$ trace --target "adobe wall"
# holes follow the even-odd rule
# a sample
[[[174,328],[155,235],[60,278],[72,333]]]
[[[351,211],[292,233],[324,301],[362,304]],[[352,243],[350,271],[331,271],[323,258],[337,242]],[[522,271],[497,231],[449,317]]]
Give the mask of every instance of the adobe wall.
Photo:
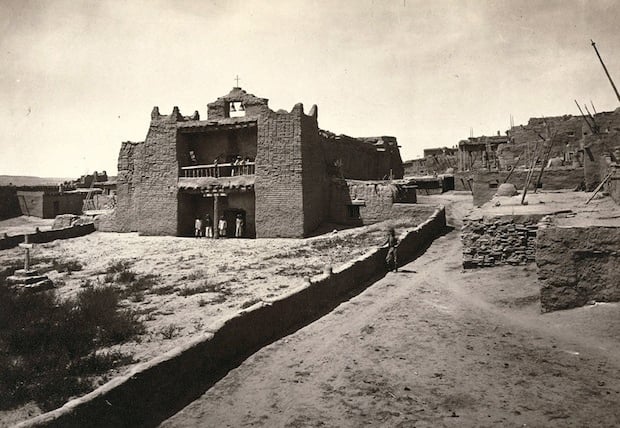
[[[258,134],[255,179],[256,211],[256,232],[257,238],[268,237],[302,237],[304,233],[302,143],[302,124],[303,108],[302,104],[297,104],[290,113],[285,111],[271,112],[258,118]]]
[[[129,374],[116,378],[83,397],[72,400],[60,408],[20,423],[16,427],[64,427],[155,426],[199,397],[215,382],[257,350],[326,314],[340,303],[351,298],[352,293],[358,293],[385,274],[385,264],[386,248],[373,249],[366,254],[338,268],[330,275],[320,275],[284,296],[264,300],[242,311],[219,325],[214,333],[206,333],[192,341],[148,362],[137,365]],[[412,260],[437,237],[443,233],[446,227],[445,212],[442,206],[434,212],[427,221],[400,236],[399,261],[406,262]]]
[[[43,218],[43,203],[44,191],[19,191],[18,189],[17,193],[20,209],[23,215],[32,216]]]
[[[583,182],[584,178],[584,168],[562,168],[545,168],[541,181],[543,190],[577,189]],[[473,180],[471,183],[473,190],[474,205],[479,206],[491,200],[497,190],[497,186],[503,183],[509,172],[507,171],[479,171],[472,174]],[[518,191],[522,191],[526,181],[528,171],[519,169],[512,172],[508,181],[509,183],[514,184]],[[532,179],[527,191],[533,190],[541,168],[536,168]],[[460,179],[465,177],[457,177],[455,183],[457,189],[462,186]]]
[[[302,115],[301,121],[302,127],[302,155],[303,167],[302,174],[304,225],[304,235],[308,235],[323,223],[329,215],[329,200],[330,196],[329,187],[329,179],[327,175],[326,162],[321,142],[319,138],[319,132],[317,120],[317,107],[313,106],[308,115]]]
[[[513,126],[508,133],[512,139],[512,143],[501,146],[498,152],[501,167],[514,166],[516,158],[523,152],[519,164],[526,164],[527,156],[525,153],[528,149],[532,151],[537,143],[539,147],[542,142],[540,135],[548,140],[549,137],[545,123],[549,125],[549,129],[554,138],[550,157],[563,157],[567,149],[567,144],[570,151],[575,152],[579,149],[581,140],[583,133],[584,122],[581,116],[565,115],[561,116],[542,118],[530,118],[527,125]]]
[[[362,180],[378,180],[390,178],[390,169],[394,178],[403,178],[404,170],[395,137],[354,138],[343,135],[337,136],[326,131],[321,131],[320,137],[326,163],[333,166],[335,162],[341,163],[340,172],[344,178]],[[383,140],[385,151],[378,151],[373,141]]]
[[[541,303],[543,312],[582,306],[589,301],[620,301],[620,228],[599,226],[595,227],[573,227],[541,226],[538,232],[536,254],[536,261],[538,268],[538,279],[541,284]]]
[[[44,243],[59,239],[67,239],[86,235],[95,231],[94,223],[86,223],[60,229],[36,232],[28,234],[30,244],[31,243]],[[21,235],[11,236],[0,238],[0,249],[6,249],[16,247],[20,243],[24,242],[24,236],[22,233]]]
[[[359,225],[376,223],[390,217],[395,196],[397,192],[397,188],[389,182],[370,182],[351,180],[334,179],[331,181],[330,192],[331,194],[329,216],[330,221],[338,224]],[[359,206],[360,219],[350,218],[347,206],[354,204]]]
[[[139,187],[142,174],[141,170],[144,153],[144,142],[128,142],[122,143],[118,159],[117,192],[117,204],[114,216],[114,221],[116,225],[114,230],[120,232],[129,232],[138,230],[137,214],[138,210],[137,206],[139,199],[136,194]]]
[[[617,170],[615,174],[608,182],[607,186],[607,190],[612,198],[616,204],[620,205],[620,171]]]
[[[620,132],[614,131],[607,134],[601,134],[585,137],[584,144],[592,158],[587,153],[585,156],[586,188],[590,191],[594,190],[610,171],[610,166],[612,163],[612,156],[620,162]]]
[[[178,226],[177,213],[177,197],[178,189],[177,184],[179,167],[176,148],[177,122],[184,120],[179,112],[176,106],[170,116],[159,115],[158,111],[154,112],[144,144],[141,162],[141,168],[136,171],[142,176],[133,194],[133,200],[137,207],[136,227],[139,233],[145,235],[176,235]]]
[[[3,201],[0,204],[0,220],[5,219],[16,217],[22,215],[17,196],[17,190],[15,186],[0,186],[0,201]]]
[[[79,192],[81,193],[67,193],[59,194],[57,193],[44,195],[43,200],[43,218],[53,218],[59,214],[82,214],[83,202],[87,194]],[[55,212],[54,207],[54,202],[58,203],[58,212]]]

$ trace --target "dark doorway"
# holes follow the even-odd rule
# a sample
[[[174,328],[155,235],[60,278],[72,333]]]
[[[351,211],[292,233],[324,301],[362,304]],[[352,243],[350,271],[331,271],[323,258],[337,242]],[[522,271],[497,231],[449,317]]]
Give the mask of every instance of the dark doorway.
[[[246,212],[242,209],[231,208],[224,211],[224,217],[227,223],[226,237],[230,238],[235,237],[236,221],[237,215],[241,214],[244,225],[246,224]],[[242,237],[246,237],[247,235],[244,229]]]

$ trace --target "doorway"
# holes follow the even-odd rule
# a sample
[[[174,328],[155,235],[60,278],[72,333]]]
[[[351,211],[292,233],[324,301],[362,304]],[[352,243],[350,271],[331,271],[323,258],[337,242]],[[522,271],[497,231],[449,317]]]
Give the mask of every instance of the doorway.
[[[235,238],[235,232],[237,215],[241,215],[242,220],[244,225],[246,225],[246,210],[234,208],[224,209],[224,214],[223,214],[228,226],[227,228],[226,235],[227,238]],[[248,235],[244,229],[242,237],[246,237]]]

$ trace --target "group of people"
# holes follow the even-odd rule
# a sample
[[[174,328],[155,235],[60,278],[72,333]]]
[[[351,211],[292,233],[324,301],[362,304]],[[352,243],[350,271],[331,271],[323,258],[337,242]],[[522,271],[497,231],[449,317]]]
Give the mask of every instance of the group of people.
[[[240,175],[245,175],[249,174],[249,168],[248,166],[251,162],[250,158],[243,159],[241,156],[237,156],[231,163],[231,176]]]
[[[213,238],[214,236],[214,225],[209,214],[206,214],[205,218],[196,217],[195,222],[195,237],[198,238],[202,237]],[[234,236],[237,238],[243,237],[245,224],[242,214],[237,214],[235,221],[235,232]],[[227,237],[228,223],[223,214],[219,219],[217,223],[218,237]]]

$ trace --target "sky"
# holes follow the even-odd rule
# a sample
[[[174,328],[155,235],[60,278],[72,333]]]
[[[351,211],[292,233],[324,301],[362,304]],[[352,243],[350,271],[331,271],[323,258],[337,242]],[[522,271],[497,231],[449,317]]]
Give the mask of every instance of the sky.
[[[0,175],[32,175],[44,177],[76,177],[96,170],[116,174],[118,152],[123,141],[144,141],[154,105],[167,115],[177,105],[185,116],[198,110],[206,120],[206,105],[231,90],[238,74],[241,88],[268,100],[271,108],[289,110],[300,101],[307,112],[316,103],[320,128],[354,137],[392,135],[398,138],[403,160],[420,157],[424,148],[453,146],[470,135],[491,135],[508,130],[511,114],[516,124],[525,124],[530,117],[579,114],[573,100],[594,105],[600,113],[620,106],[589,42],[593,38],[611,74],[620,86],[620,3],[613,0],[514,0],[510,1],[424,0],[193,0],[0,0]]]

